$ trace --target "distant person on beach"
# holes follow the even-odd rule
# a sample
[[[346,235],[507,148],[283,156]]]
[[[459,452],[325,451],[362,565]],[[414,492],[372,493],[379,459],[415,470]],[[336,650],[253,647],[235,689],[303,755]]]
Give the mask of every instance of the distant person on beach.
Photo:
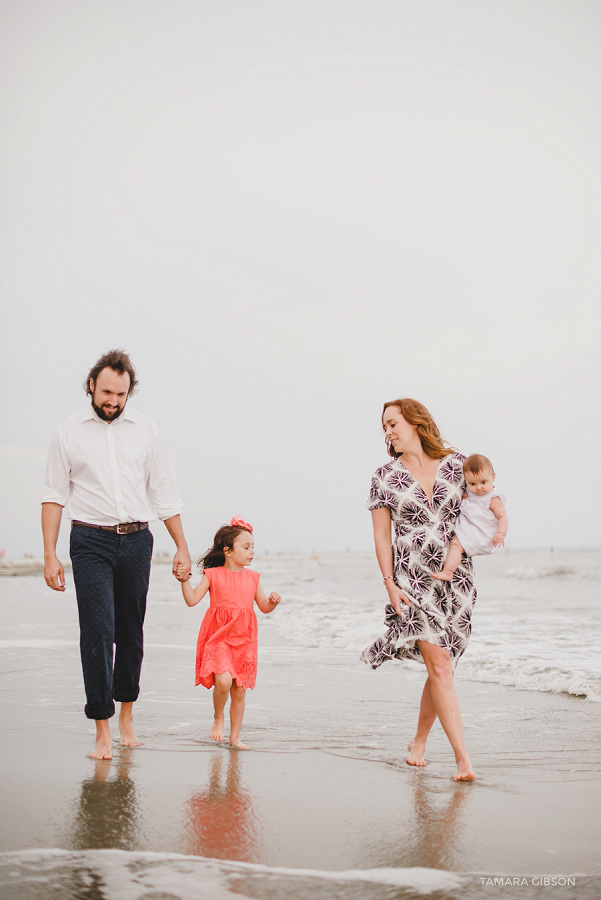
[[[462,501],[458,518],[455,524],[455,534],[452,538],[443,568],[439,573],[433,575],[434,579],[451,581],[464,553],[470,556],[491,554],[504,545],[508,527],[508,518],[505,507],[505,497],[497,491],[494,483],[495,473],[489,459],[481,454],[473,454],[464,461],[463,468],[467,489]]]
[[[224,735],[224,713],[227,700],[230,695],[230,746],[242,750],[250,749],[239,738],[244,713],[246,690],[255,688],[258,658],[257,625],[254,602],[264,614],[271,613],[280,602],[281,596],[273,591],[267,598],[261,586],[259,573],[247,569],[254,557],[253,527],[236,516],[229,525],[222,526],[215,535],[212,546],[199,561],[199,568],[203,569],[202,579],[196,588],[191,588],[185,566],[181,566],[176,573],[180,581],[185,601],[189,607],[196,606],[208,591],[210,595],[210,605],[201,624],[197,645],[196,670],[196,683],[213,689],[214,723],[210,735],[212,740],[222,742]]]
[[[463,556],[451,581],[436,581],[432,575],[440,570],[452,539],[466,483],[463,470],[464,456],[446,445],[428,410],[414,399],[398,399],[384,404],[382,419],[388,452],[393,459],[374,473],[367,505],[372,514],[376,554],[390,602],[386,609],[385,622],[388,631],[362,652],[361,659],[375,669],[389,659],[410,659],[426,663],[427,676],[422,695],[416,735],[408,746],[407,764],[414,766],[426,766],[425,747],[430,730],[438,717],[454,751],[457,769],[452,778],[457,781],[473,781],[475,777],[464,741],[461,712],[453,681],[453,667],[466,648],[471,630],[471,616],[476,597],[471,559]]]
[[[137,700],[143,653],[143,629],[154,539],[147,523],[157,516],[163,520],[177,547],[172,570],[190,573],[190,558],[180,518],[181,503],[170,459],[154,420],[127,407],[127,401],[138,385],[136,374],[127,352],[113,349],[102,356],[91,369],[83,385],[91,401],[90,407],[63,421],[53,436],[48,459],[42,510],[46,584],[54,590],[65,591],[64,569],[55,552],[64,506],[71,521],[70,549],[80,622],[80,649],[86,697],[85,716],[96,721],[96,745],[90,756],[99,760],[112,758],[112,739],[109,722],[115,711],[114,701],[121,701],[119,724],[121,745],[140,746],[133,728],[133,703]]]

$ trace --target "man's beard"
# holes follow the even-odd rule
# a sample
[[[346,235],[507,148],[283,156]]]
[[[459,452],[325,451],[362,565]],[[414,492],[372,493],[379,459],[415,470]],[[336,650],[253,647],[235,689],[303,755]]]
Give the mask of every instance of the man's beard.
[[[125,408],[125,404],[114,412],[109,414],[103,409],[95,404],[92,399],[92,406],[95,412],[100,419],[107,422],[111,422],[117,419],[121,414]]]

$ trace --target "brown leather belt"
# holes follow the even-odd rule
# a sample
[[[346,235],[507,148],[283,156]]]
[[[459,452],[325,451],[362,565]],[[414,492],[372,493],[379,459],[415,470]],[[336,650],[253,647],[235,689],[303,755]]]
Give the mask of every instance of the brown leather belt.
[[[122,523],[114,525],[100,525],[88,523],[76,520],[73,520],[71,524],[74,526],[80,526],[114,532],[121,534],[130,534],[145,530],[149,527],[147,522],[134,522]]]

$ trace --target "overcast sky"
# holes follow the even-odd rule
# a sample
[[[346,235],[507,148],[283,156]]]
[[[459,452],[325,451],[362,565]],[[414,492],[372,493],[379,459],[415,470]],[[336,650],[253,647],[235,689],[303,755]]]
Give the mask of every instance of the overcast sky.
[[[205,548],[217,527],[237,513],[254,523],[258,551],[370,549],[370,514],[363,508],[372,471],[387,459],[380,429],[381,404],[398,396],[413,396],[427,405],[450,444],[491,457],[510,517],[508,547],[600,545],[597,463],[599,441],[601,248],[601,5],[595,0],[362,0],[252,0],[62,0],[3,0],[0,34],[2,146],[0,160],[2,236],[0,337],[2,397],[0,544],[9,555],[40,554],[39,501],[48,442],[55,424],[87,404],[80,384],[99,354],[114,346],[130,351],[142,385],[130,404],[157,420],[170,448],[185,506],[184,520],[194,552]],[[170,546],[164,527],[156,525],[157,548]]]

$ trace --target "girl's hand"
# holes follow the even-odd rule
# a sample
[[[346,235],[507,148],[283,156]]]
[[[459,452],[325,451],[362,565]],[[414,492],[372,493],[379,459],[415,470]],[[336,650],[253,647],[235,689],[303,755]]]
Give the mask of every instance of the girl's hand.
[[[405,593],[394,583],[387,580],[386,584],[390,602],[398,616],[403,617],[405,611],[403,606],[412,606],[411,601]]]
[[[267,599],[267,603],[271,605],[272,609],[273,609],[278,605],[282,598],[277,592],[272,592]]]
[[[505,540],[504,535],[499,532],[497,532],[492,540],[493,546],[497,547],[504,546]]]

